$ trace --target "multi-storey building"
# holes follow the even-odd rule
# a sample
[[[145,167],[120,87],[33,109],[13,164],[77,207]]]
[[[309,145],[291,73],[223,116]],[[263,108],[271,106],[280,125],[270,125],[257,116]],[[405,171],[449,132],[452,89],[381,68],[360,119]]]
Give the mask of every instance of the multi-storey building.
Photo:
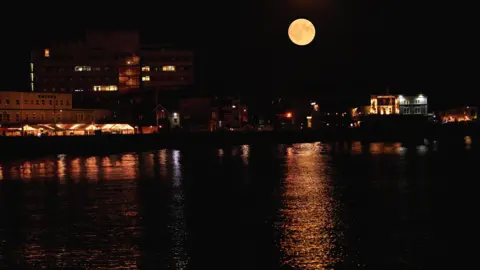
[[[37,124],[83,123],[88,124],[107,120],[111,116],[111,112],[107,110],[85,109],[74,108],[72,105],[72,94],[46,93],[14,92],[0,92],[0,125],[17,124]]]
[[[170,49],[162,46],[145,46],[141,44],[138,32],[91,32],[86,34],[85,39],[79,42],[62,43],[54,44],[46,48],[35,49],[31,53],[31,91],[42,92],[76,92],[99,91],[127,91],[142,88],[148,88],[160,90],[176,89],[193,84],[193,55],[191,51]]]
[[[378,114],[385,115],[394,114],[398,114],[400,113],[399,104],[399,100],[397,96],[391,95],[372,95],[371,97],[370,114]]]
[[[427,115],[428,113],[428,101],[426,96],[419,94],[421,95],[415,96],[401,96],[403,95],[398,96],[399,104],[400,114],[411,115],[411,114],[418,115]]]
[[[416,96],[388,95],[371,96],[370,114],[376,114],[387,115],[391,114],[414,115],[427,115],[428,111],[428,101],[426,96],[419,94],[421,95]]]

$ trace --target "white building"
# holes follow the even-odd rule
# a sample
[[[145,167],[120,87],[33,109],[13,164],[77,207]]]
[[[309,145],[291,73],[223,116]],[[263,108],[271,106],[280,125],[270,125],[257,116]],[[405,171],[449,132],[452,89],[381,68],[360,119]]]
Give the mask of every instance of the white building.
[[[427,97],[421,94],[417,96],[405,96],[399,95],[398,98],[399,100],[400,114],[409,115],[427,115],[428,113],[428,101]]]

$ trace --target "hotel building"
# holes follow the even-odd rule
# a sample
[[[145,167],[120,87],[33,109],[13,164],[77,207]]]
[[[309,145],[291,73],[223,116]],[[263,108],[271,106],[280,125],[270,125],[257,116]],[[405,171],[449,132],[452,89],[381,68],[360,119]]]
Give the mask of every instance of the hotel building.
[[[140,38],[138,32],[89,32],[81,42],[58,43],[44,48],[36,48],[31,52],[30,75],[32,92],[54,92],[58,93],[112,91],[126,92],[142,88],[166,91],[179,89],[193,84],[193,56],[192,51],[171,49],[160,46],[144,45],[140,43]]]
[[[24,124],[43,124],[80,123],[89,124],[107,120],[112,116],[111,111],[107,110],[85,109],[77,109],[72,106],[72,94],[48,93],[12,92],[0,92],[0,126]]]

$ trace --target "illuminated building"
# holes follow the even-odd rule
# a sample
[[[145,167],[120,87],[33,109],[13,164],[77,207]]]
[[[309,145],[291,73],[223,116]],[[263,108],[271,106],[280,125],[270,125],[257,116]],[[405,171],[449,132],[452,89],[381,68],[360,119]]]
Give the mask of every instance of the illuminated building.
[[[442,120],[442,122],[454,122],[458,121],[459,122],[476,120],[478,116],[478,107],[467,106],[466,107],[462,107],[449,110],[442,112],[440,112],[440,116]]]
[[[139,34],[135,32],[118,32],[94,33],[86,33],[85,39],[79,42],[75,42],[54,44],[48,48],[39,48],[32,51],[30,67],[31,91],[42,92],[79,92],[118,91],[122,92],[134,89],[145,88],[161,90],[173,90],[193,84],[193,55],[191,51],[169,49],[161,46],[145,46],[140,43]]]
[[[60,93],[41,93],[19,92],[0,92],[0,125],[17,124],[21,123],[25,124],[58,123],[93,123],[105,120],[111,117],[111,111],[107,110],[87,109],[77,109],[72,106],[72,94]]]
[[[419,94],[421,95],[415,96],[405,96],[399,95],[398,98],[400,105],[400,114],[407,115],[427,115],[428,113],[428,100],[426,96]]]
[[[398,114],[400,113],[398,96],[397,97],[393,95],[380,95],[378,96],[371,96],[371,103],[370,114],[379,114],[383,115]]]
[[[428,100],[426,96],[420,94],[419,96],[387,95],[371,96],[370,114],[391,115],[391,114],[414,115],[427,115],[428,111]]]

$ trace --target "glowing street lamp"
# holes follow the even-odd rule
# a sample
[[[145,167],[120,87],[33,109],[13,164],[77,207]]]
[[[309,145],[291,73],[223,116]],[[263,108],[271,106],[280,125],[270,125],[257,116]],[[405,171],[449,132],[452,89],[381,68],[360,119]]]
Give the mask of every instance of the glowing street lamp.
[[[292,113],[288,112],[287,114],[286,112],[286,117],[288,118],[292,118]]]

